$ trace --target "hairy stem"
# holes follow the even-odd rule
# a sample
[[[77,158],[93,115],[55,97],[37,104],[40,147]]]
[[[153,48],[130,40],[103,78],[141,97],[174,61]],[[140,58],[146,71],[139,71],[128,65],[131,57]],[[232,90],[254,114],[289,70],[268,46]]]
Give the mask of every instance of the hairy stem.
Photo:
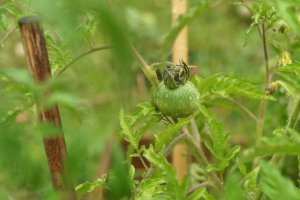
[[[167,157],[171,152],[174,146],[182,141],[187,137],[187,133],[185,132],[183,132],[173,139],[170,143],[165,149],[162,154],[165,157]],[[153,171],[153,167],[150,167],[145,174],[146,175],[142,178],[145,179],[149,178]]]
[[[138,149],[136,149],[136,150],[138,154],[138,156],[143,166],[147,171],[149,168],[146,164],[142,156],[141,155],[141,151]]]
[[[61,69],[56,72],[55,76],[59,76],[60,75],[68,68],[76,62],[82,58],[94,52],[98,51],[112,48],[113,47],[109,45],[105,45],[105,46],[96,47],[89,50],[81,54],[73,59]]]
[[[293,114],[291,114],[286,127],[286,130],[291,128],[297,130],[298,132],[298,130],[297,126],[300,113],[300,96],[299,98],[292,113]],[[273,165],[277,165],[284,157],[277,154],[276,154],[274,155],[273,155],[270,161]],[[300,167],[298,170],[300,171]],[[300,173],[299,175],[300,178]],[[300,166],[299,164],[298,168],[299,166]]]
[[[266,36],[265,23],[263,23],[262,26],[262,35],[263,49],[264,53],[265,69],[265,86],[267,86],[268,85],[270,81],[270,77],[269,64],[268,51],[266,41]]]
[[[259,111],[259,114],[256,125],[256,146],[258,146],[261,144],[261,140],[263,133],[263,131],[265,116],[267,104],[267,102],[264,98],[263,100],[261,100]],[[268,52],[266,41],[265,21],[261,26],[261,37],[263,45],[263,49],[265,66],[265,83],[264,87],[266,88],[269,84],[270,80],[269,63]],[[255,159],[253,164],[256,166],[258,161],[258,159]]]
[[[141,68],[144,74],[153,86],[157,86],[159,83],[159,82],[154,71],[152,73],[150,69],[150,68],[146,63],[142,57],[133,45],[131,43],[129,44],[133,55],[136,59],[140,65]]]
[[[299,98],[291,115],[288,122],[287,127],[288,128],[290,128],[295,129],[297,126],[300,113],[300,98]]]
[[[211,185],[211,183],[209,182],[204,182],[200,183],[192,187],[191,189],[186,192],[186,196],[189,196],[190,195],[195,191],[203,187],[206,187]]]
[[[17,28],[19,26],[16,25],[10,29],[3,38],[0,43],[0,49],[1,49],[6,41],[14,32]]]
[[[197,151],[194,151],[195,157],[200,163],[204,168],[209,165],[209,163],[204,152],[203,151],[200,145],[201,144],[196,143],[193,137],[189,134],[187,134],[187,138],[186,139],[190,147],[191,145]],[[208,172],[207,174],[215,183],[218,189],[221,191],[223,190],[223,183],[222,181],[214,171],[210,171],[212,172]]]
[[[235,100],[234,99],[229,97],[226,97],[224,98],[238,106],[247,116],[253,120],[255,121],[253,122],[257,122],[257,119],[255,115],[246,107],[239,102]]]

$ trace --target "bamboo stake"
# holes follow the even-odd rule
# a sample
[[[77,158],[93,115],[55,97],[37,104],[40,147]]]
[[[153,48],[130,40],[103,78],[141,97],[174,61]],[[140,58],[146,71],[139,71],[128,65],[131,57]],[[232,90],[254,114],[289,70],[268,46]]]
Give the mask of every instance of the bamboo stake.
[[[176,170],[178,179],[181,182],[187,170],[188,166],[187,149],[186,145],[182,144],[179,144],[174,147],[172,155],[172,163]],[[188,63],[188,42],[187,27],[184,27],[183,29],[178,35],[174,43],[172,51],[172,59],[173,63],[178,63],[180,59],[184,59],[183,60]],[[187,8],[187,1],[185,0],[172,0],[172,20],[174,24],[175,22],[179,16],[185,13]]]
[[[37,84],[41,84],[51,77],[51,74],[45,40],[42,28],[37,17],[30,16],[23,18],[19,21],[19,25],[23,43],[23,45],[27,58],[29,70]],[[43,139],[46,154],[48,161],[48,165],[51,177],[52,184],[54,189],[59,190],[63,190],[65,186],[63,181],[65,177],[64,168],[64,163],[66,156],[66,148],[65,141],[61,127],[61,121],[58,107],[55,105],[54,107],[44,110],[37,105],[39,109],[39,120],[42,122],[52,123],[61,129],[57,136],[50,137],[46,135]],[[72,192],[71,199],[75,199],[75,194],[76,193]]]

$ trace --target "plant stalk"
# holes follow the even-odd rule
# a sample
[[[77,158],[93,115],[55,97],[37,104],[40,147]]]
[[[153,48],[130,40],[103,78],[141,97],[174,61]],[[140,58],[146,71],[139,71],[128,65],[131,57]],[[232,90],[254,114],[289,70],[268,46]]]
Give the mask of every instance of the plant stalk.
[[[265,67],[265,83],[264,87],[267,88],[271,80],[270,79],[269,61],[267,45],[266,37],[265,22],[263,22],[261,26],[261,32],[259,28],[258,28],[261,38],[263,44],[263,48]],[[257,119],[256,128],[256,141],[255,145],[258,146],[261,144],[261,139],[263,134],[263,130],[265,118],[266,109],[267,105],[267,100],[263,99],[260,104],[259,111],[259,115]],[[259,159],[260,158],[256,158],[253,163],[253,166],[257,166]]]
[[[82,58],[92,53],[97,51],[104,50],[112,48],[112,46],[108,45],[104,45],[106,46],[101,46],[93,48],[81,54],[73,59],[61,69],[57,71],[55,75],[53,76],[58,76],[60,75],[67,69],[76,62]]]

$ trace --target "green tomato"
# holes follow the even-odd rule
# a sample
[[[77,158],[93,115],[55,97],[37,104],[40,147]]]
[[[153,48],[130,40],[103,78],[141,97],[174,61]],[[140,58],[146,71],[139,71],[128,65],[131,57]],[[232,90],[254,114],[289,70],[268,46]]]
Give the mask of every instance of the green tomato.
[[[187,117],[193,114],[198,110],[199,106],[200,95],[197,89],[192,82],[188,81],[183,85],[181,85],[177,88],[173,89],[168,89],[162,80],[157,87],[152,92],[152,101],[158,109],[160,111],[164,114],[171,117],[176,118],[182,118]]]

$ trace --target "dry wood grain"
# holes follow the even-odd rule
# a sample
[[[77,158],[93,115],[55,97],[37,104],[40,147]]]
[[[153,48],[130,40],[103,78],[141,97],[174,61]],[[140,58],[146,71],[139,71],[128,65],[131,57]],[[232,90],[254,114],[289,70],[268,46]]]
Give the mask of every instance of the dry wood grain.
[[[37,84],[39,84],[45,81],[51,77],[51,73],[45,39],[42,28],[39,21],[37,17],[29,16],[19,20],[19,25],[25,53],[27,58],[29,70]],[[65,176],[65,165],[64,167],[66,156],[66,146],[61,125],[61,121],[58,107],[56,105],[53,107],[46,110],[37,105],[39,112],[39,118],[40,122],[52,123],[58,127],[59,132],[54,136],[44,136],[43,141],[46,154],[53,187],[57,190],[63,190],[68,187],[64,184]],[[68,196],[72,199],[75,199],[74,189],[71,189],[71,195]]]

